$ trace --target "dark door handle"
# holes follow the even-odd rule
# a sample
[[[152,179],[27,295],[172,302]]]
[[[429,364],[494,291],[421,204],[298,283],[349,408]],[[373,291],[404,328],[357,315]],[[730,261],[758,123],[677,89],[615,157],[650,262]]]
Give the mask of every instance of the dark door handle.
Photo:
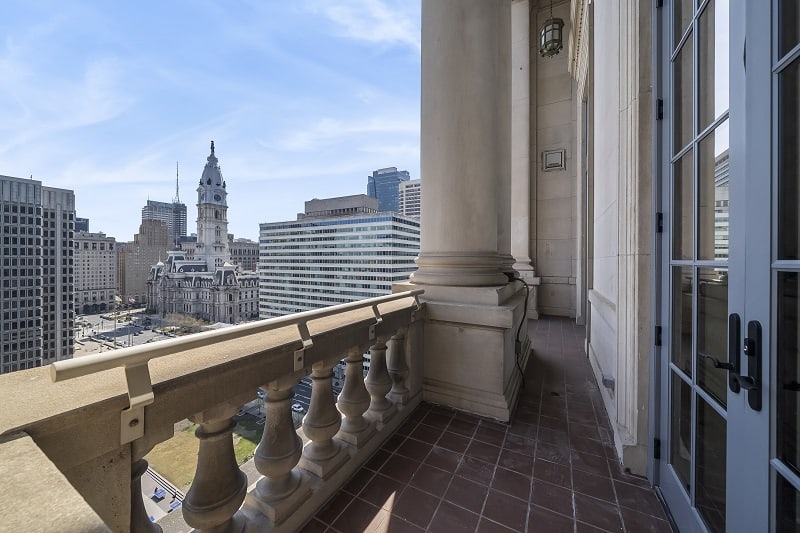
[[[739,374],[739,367],[741,328],[741,320],[738,314],[734,313],[729,316],[728,335],[728,359],[727,368],[729,371],[729,387],[732,392],[739,393],[742,388],[737,378]]]
[[[712,364],[714,368],[728,370],[733,370],[734,366],[728,362],[723,362],[716,358],[708,354],[698,351],[698,355],[706,359]]]
[[[752,377],[748,376],[743,376],[737,374],[733,376],[735,378],[741,388],[750,391],[755,391],[759,390],[759,388]],[[761,410],[760,409],[755,410]]]
[[[793,379],[793,381],[786,383],[783,384],[783,389],[789,391],[796,392],[800,391],[800,382],[794,381]]]
[[[747,329],[747,336],[744,340],[744,353],[747,357],[748,363],[748,371],[749,375],[744,376],[736,372],[731,371],[729,377],[733,376],[739,387],[748,391],[748,403],[751,408],[756,411],[760,411],[762,407],[761,391],[762,371],[762,331],[761,324],[757,321],[749,321]]]

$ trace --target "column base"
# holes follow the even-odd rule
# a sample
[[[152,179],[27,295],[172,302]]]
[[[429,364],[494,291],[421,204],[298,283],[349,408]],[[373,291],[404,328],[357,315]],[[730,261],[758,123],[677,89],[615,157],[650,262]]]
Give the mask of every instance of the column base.
[[[311,493],[311,489],[309,485],[309,480],[300,472],[296,470],[292,472],[293,477],[297,475],[297,487],[287,496],[277,500],[268,502],[259,497],[259,482],[263,480],[263,477],[251,486],[245,500],[245,507],[250,507],[257,510],[270,520],[272,524],[278,525],[292,515],[293,512],[304,503]]]
[[[326,480],[333,474],[348,460],[349,456],[345,447],[334,440],[333,445],[337,447],[336,453],[332,456],[321,461],[308,459],[304,456],[300,458],[299,466],[304,469],[312,473],[321,479]]]
[[[367,423],[364,428],[357,432],[346,432],[341,430],[333,437],[358,448],[360,448],[373,437],[376,431],[375,427],[366,417],[366,412],[365,415],[365,420]]]
[[[509,421],[516,403],[521,382],[520,368],[524,369],[531,349],[526,327],[519,328],[524,310],[524,290],[520,283],[510,283],[502,286],[488,287],[425,287],[426,293],[420,297],[425,303],[423,400],[444,405],[502,421]],[[403,284],[394,284],[395,291],[407,289]],[[520,329],[520,339],[515,337]]]
[[[473,252],[469,253],[449,252],[432,253],[423,251],[416,260],[419,269],[411,275],[411,281],[416,284],[441,286],[472,287],[497,286],[507,283],[508,279],[503,272],[510,269],[510,263],[505,256],[501,256],[495,252]]]
[[[380,427],[381,427],[396,414],[397,410],[396,406],[390,403],[388,407],[380,411],[370,410],[364,413],[364,417],[373,422]]]

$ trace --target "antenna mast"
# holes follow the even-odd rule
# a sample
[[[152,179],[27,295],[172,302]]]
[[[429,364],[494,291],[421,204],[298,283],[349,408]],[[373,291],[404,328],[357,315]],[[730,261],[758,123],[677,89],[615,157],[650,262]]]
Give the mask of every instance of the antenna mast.
[[[179,170],[178,163],[176,160],[176,195],[173,201],[173,203],[180,203],[179,192]]]

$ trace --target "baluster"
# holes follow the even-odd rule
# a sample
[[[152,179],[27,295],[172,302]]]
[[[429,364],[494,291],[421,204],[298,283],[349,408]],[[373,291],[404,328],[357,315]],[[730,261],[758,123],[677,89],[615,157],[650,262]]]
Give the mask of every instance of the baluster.
[[[296,378],[277,380],[261,388],[265,390],[266,417],[265,426],[261,441],[255,452],[254,462],[258,472],[264,476],[257,482],[255,490],[247,498],[248,504],[256,508],[271,520],[274,525],[280,524],[300,505],[310,492],[307,482],[296,467],[302,452],[302,442],[295,430],[291,414],[290,403],[292,395],[292,388],[297,382]]]
[[[310,407],[302,423],[303,431],[310,441],[304,448],[300,466],[312,472],[322,479],[326,479],[340,467],[348,458],[346,451],[339,443],[333,440],[341,425],[341,415],[337,410],[333,396],[332,385],[332,366],[320,361],[312,366],[312,387]]]
[[[131,503],[130,528],[133,533],[161,533],[162,530],[160,526],[150,521],[149,517],[144,505],[141,484],[141,477],[147,471],[148,463],[145,459],[141,459],[133,461],[131,471]]]
[[[183,515],[187,524],[199,530],[211,532],[234,531],[243,531],[244,519],[234,516],[244,500],[247,489],[247,477],[238,467],[235,456],[232,437],[232,432],[236,424],[232,417],[240,407],[224,404],[190,417],[192,421],[200,424],[195,434],[200,441],[195,477],[183,503]]]
[[[371,400],[369,408],[366,415],[369,419],[380,423],[384,423],[390,419],[396,412],[396,407],[386,398],[386,394],[392,389],[392,381],[387,369],[386,360],[387,344],[380,339],[375,345],[371,346],[370,351],[370,368],[367,377],[365,381],[365,385],[371,396]]]
[[[363,367],[363,353],[360,348],[355,348],[349,352],[346,358],[345,384],[338,398],[337,406],[339,411],[346,416],[342,421],[341,428],[337,437],[357,447],[361,446],[373,435],[375,428],[362,416],[368,408],[370,403],[370,396],[364,384]]]
[[[387,342],[387,361],[388,371],[392,381],[392,386],[391,390],[388,394],[388,398],[397,403],[403,405],[408,401],[409,391],[406,381],[409,373],[409,368],[407,363],[405,350],[406,330],[402,329]]]

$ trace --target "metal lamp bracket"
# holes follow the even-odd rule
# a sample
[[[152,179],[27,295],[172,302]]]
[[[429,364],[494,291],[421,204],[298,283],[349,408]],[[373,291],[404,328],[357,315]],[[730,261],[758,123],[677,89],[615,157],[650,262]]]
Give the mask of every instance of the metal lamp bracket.
[[[369,340],[371,341],[375,340],[376,336],[376,326],[380,324],[383,320],[382,316],[379,310],[377,305],[373,305],[372,308],[376,321],[376,322],[369,327]]]
[[[419,299],[419,296],[415,294],[413,297],[414,299],[415,304],[415,308],[416,309],[412,310],[411,317],[411,321],[415,321],[416,315],[421,309],[421,305],[422,305]]]
[[[144,436],[145,419],[144,414],[144,406],[154,403],[154,395],[147,362],[138,365],[126,366],[125,371],[129,401],[129,407],[121,411],[120,440],[122,446]]]
[[[300,335],[302,343],[302,347],[294,352],[294,371],[299,371],[305,367],[304,358],[304,351],[313,347],[313,342],[306,322],[298,322],[297,325],[298,331]]]

